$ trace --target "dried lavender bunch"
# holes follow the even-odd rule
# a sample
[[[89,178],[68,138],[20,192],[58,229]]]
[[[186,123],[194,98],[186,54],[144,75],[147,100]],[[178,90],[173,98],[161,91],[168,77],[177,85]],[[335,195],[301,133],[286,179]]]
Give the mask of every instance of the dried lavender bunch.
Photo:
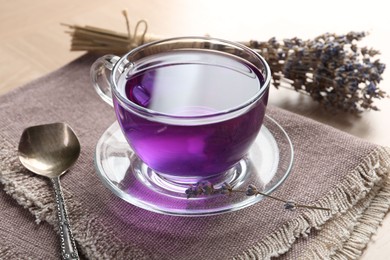
[[[246,45],[257,50],[267,61],[270,65],[275,87],[286,86],[309,95],[323,107],[333,111],[338,110],[357,113],[367,110],[379,110],[374,104],[374,99],[379,99],[387,97],[385,91],[381,90],[378,85],[382,78],[381,76],[385,69],[385,64],[381,63],[376,57],[379,51],[365,47],[359,48],[356,43],[367,35],[362,32],[351,32],[345,35],[339,35],[328,33],[319,36],[314,39],[304,41],[298,38],[287,39],[282,41],[272,38],[266,42],[251,41]]]
[[[185,192],[187,196],[187,199],[195,197],[203,196],[207,196],[217,194],[223,194],[230,195],[233,193],[243,193],[248,196],[254,196],[261,195],[268,198],[279,201],[284,203],[284,208],[292,211],[298,208],[307,208],[312,209],[325,210],[330,211],[329,208],[320,207],[308,205],[300,204],[290,200],[284,200],[270,195],[262,192],[253,185],[249,185],[246,190],[233,189],[235,188],[228,183],[224,182],[220,188],[216,189],[212,183],[208,181],[202,181],[194,185],[190,185],[188,189]]]

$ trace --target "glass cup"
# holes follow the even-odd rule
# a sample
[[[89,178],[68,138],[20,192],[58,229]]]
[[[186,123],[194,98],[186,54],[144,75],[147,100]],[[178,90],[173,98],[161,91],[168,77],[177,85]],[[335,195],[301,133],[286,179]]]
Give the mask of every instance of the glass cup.
[[[266,110],[271,75],[268,64],[258,53],[240,44],[224,40],[205,37],[182,37],[162,40],[146,44],[135,49],[120,57],[113,55],[106,55],[96,60],[91,69],[91,76],[95,89],[104,101],[113,106],[120,127],[133,152],[141,163],[135,164],[135,171],[152,172],[157,180],[162,180],[170,185],[188,185],[206,181],[223,183],[231,175],[237,174],[235,167],[244,159],[260,130]]]

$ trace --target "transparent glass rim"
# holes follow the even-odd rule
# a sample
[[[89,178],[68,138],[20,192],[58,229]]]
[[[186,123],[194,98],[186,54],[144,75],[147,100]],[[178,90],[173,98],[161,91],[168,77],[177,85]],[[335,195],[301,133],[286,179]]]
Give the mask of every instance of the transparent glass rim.
[[[218,122],[218,117],[225,117],[230,114],[243,112],[252,107],[257,101],[261,100],[269,88],[271,80],[271,73],[269,65],[262,56],[250,48],[244,45],[239,43],[221,39],[208,37],[197,37],[188,36],[186,37],[179,37],[169,38],[148,43],[140,46],[132,50],[120,58],[115,64],[112,70],[110,79],[112,88],[112,92],[119,103],[126,109],[130,111],[135,112],[144,116],[156,117],[179,120],[209,119],[214,119]],[[120,72],[120,67],[128,61],[128,57],[149,47],[155,45],[172,42],[180,42],[180,41],[184,42],[193,41],[202,41],[210,43],[218,43],[233,47],[242,50],[256,58],[263,66],[263,70],[264,82],[256,94],[245,102],[237,106],[224,110],[204,115],[195,115],[191,116],[175,115],[160,112],[147,108],[141,106],[135,103],[130,101],[122,96],[117,89],[118,89],[117,81],[115,80]],[[256,68],[259,66],[256,66],[252,63]]]

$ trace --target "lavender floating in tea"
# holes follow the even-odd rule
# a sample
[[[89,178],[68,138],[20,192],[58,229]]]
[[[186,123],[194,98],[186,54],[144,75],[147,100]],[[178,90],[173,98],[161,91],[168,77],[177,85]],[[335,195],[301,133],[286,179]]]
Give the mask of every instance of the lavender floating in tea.
[[[351,32],[344,35],[325,33],[313,39],[303,40],[296,37],[291,39],[278,40],[274,37],[266,41],[250,41],[241,43],[254,49],[266,59],[270,66],[273,73],[273,84],[276,88],[285,87],[299,92],[308,95],[325,109],[332,112],[343,111],[355,114],[368,110],[379,110],[373,101],[389,96],[379,86],[386,65],[382,63],[377,58],[379,51],[365,47],[359,47],[356,43],[367,35],[363,32]],[[66,25],[71,31],[72,40],[71,51],[84,51],[122,54],[145,43],[161,39],[162,37],[147,35],[148,26],[146,20],[140,20],[136,25],[133,33],[131,33],[127,12],[123,11],[127,27],[127,33],[122,33],[89,26]]]

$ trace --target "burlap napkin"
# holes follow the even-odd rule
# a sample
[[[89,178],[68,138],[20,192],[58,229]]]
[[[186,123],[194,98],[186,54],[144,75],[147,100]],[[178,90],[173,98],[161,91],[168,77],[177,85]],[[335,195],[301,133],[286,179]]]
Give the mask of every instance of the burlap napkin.
[[[387,212],[390,204],[390,186],[388,177],[390,168],[390,153],[389,149],[372,144],[311,120],[274,107],[269,107],[267,113],[283,126],[291,138],[295,149],[294,165],[291,174],[274,195],[304,203],[332,208],[331,212],[316,210],[303,210],[289,211],[284,209],[280,202],[267,199],[237,212],[207,217],[192,218],[168,216],[150,212],[131,205],[117,197],[105,188],[97,176],[93,162],[95,145],[102,133],[116,120],[112,109],[102,102],[93,89],[89,80],[89,68],[95,57],[85,56],[64,67],[0,98],[0,162],[2,189],[0,193],[0,258],[9,258],[53,259],[59,257],[58,239],[52,228],[57,230],[53,191],[47,180],[33,175],[23,168],[17,158],[16,148],[22,131],[27,126],[62,121],[69,123],[79,136],[83,148],[79,160],[61,180],[73,230],[80,252],[87,259],[266,259],[277,256],[287,259],[314,259],[318,258],[353,259],[359,256]],[[26,209],[22,209],[15,201]]]

